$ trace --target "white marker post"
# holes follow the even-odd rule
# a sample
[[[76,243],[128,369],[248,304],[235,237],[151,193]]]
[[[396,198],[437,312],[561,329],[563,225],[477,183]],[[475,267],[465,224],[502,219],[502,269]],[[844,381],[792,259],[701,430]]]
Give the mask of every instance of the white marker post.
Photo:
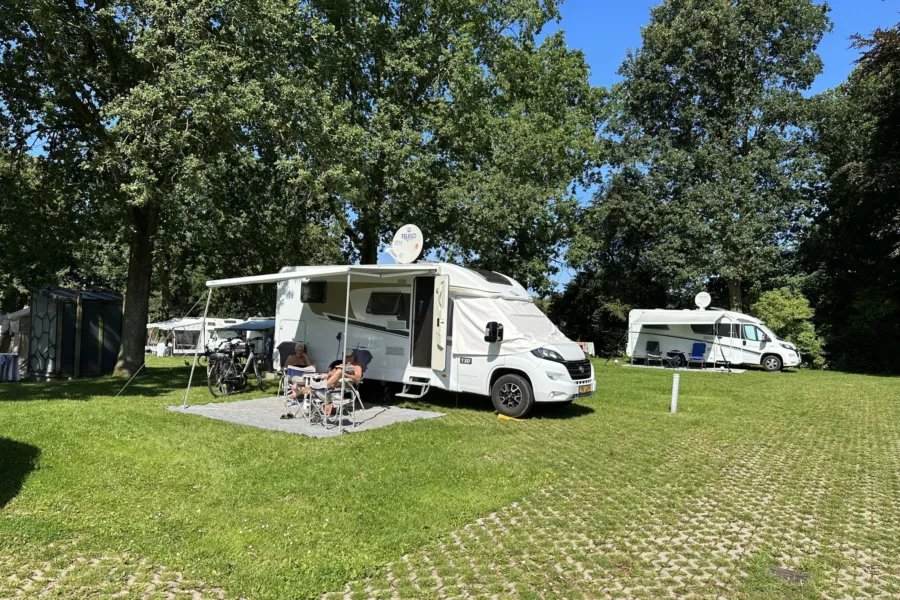
[[[679,388],[680,374],[674,374],[672,391],[670,411],[674,415],[677,411],[677,406],[678,400]]]

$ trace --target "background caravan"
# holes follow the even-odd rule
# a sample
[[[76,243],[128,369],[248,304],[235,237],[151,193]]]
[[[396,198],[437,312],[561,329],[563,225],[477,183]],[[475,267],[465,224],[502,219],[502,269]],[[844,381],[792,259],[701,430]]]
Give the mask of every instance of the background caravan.
[[[275,346],[285,342],[304,342],[319,371],[340,356],[345,343],[347,348],[364,347],[373,354],[365,379],[403,384],[402,398],[420,398],[432,388],[491,396],[496,411],[509,416],[524,416],[536,402],[566,403],[595,391],[593,367],[579,346],[564,336],[536,306],[527,291],[517,282],[496,272],[467,269],[453,264],[419,262],[414,264],[286,267],[276,274],[207,282],[209,288],[267,282],[277,283]],[[347,339],[341,339],[346,326]]]
[[[799,365],[801,361],[799,353],[793,344],[781,340],[760,320],[744,314],[720,309],[692,310],[635,309],[630,311],[626,353],[632,360],[641,359],[648,363],[656,355],[679,366],[687,365],[695,344],[703,344],[702,357],[695,362],[717,365],[739,365],[743,364],[760,365],[766,370],[771,372]],[[648,358],[648,343],[650,354]]]

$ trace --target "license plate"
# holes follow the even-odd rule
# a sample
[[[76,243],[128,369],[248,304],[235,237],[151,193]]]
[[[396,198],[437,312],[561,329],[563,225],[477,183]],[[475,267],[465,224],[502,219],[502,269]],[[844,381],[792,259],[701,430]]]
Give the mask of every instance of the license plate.
[[[587,384],[589,385],[583,385],[579,387],[579,393],[589,393],[591,390],[591,385]]]

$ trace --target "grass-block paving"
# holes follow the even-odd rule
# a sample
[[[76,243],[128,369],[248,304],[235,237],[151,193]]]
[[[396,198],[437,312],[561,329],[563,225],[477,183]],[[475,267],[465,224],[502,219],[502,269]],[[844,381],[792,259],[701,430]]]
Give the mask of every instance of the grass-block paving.
[[[415,406],[447,412],[447,417],[320,441],[164,411],[183,389],[184,369],[174,361],[155,360],[135,389],[113,400],[123,381],[115,378],[66,384],[13,384],[0,387],[0,464],[12,477],[0,484],[0,598],[440,598],[900,598],[900,385],[896,379],[823,372],[717,374],[682,373],[679,415],[667,414],[672,373],[597,364],[598,394],[564,410],[542,410],[525,422],[500,421],[480,398],[446,395]],[[804,575],[793,582],[776,574],[779,568]],[[191,402],[210,401],[197,389]]]

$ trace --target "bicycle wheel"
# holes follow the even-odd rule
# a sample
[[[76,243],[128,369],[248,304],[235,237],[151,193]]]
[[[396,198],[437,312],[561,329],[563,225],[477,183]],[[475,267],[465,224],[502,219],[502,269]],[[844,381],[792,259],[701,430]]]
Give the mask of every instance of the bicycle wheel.
[[[207,380],[209,390],[212,396],[216,398],[226,396],[231,392],[230,386],[227,382],[226,375],[226,371],[223,367],[221,361],[215,361],[210,367]]]
[[[253,371],[256,378],[256,381],[260,391],[264,391],[265,387],[264,380],[260,368],[258,360],[254,360],[253,367]]]

